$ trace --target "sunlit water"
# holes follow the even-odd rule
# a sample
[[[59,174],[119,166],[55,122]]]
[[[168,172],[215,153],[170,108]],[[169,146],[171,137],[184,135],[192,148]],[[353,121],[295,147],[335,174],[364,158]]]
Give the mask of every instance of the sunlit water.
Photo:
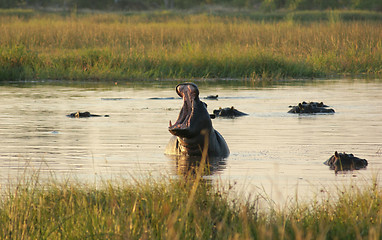
[[[218,100],[205,100],[211,113],[213,109],[232,106],[250,115],[234,119],[213,119],[213,126],[225,137],[231,152],[230,156],[215,167],[211,175],[205,178],[235,185],[234,189],[245,194],[261,192],[276,201],[284,201],[294,196],[311,197],[315,194],[343,184],[361,182],[371,183],[370,179],[381,171],[382,165],[382,81],[344,80],[331,81],[325,80],[310,84],[305,82],[266,87],[254,87],[237,84],[210,84],[198,83],[201,97],[219,94]],[[74,176],[82,182],[123,178],[136,178],[148,176],[175,175],[179,173],[176,162],[164,155],[164,149],[171,135],[167,129],[169,120],[175,122],[183,101],[176,96],[175,83],[156,88],[149,83],[143,86],[133,88],[126,84],[79,87],[75,86],[69,87],[54,85],[0,86],[0,142],[0,184],[13,183],[28,170],[37,170],[42,174],[58,177]],[[322,163],[332,155],[334,151],[347,152],[368,160],[369,166],[364,170],[336,174]],[[300,115],[288,114],[288,106],[304,101],[322,101],[335,109],[336,113],[327,115]],[[77,111],[88,111],[95,114],[107,114],[111,117],[80,119],[69,118],[65,115]]]

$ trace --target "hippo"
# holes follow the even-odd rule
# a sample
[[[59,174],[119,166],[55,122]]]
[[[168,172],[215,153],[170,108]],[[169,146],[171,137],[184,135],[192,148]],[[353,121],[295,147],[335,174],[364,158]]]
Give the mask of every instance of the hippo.
[[[222,108],[216,109],[218,110],[213,110],[213,114],[217,117],[221,117],[232,118],[242,116],[249,115],[236,109],[232,106],[233,107]]]
[[[170,140],[166,148],[165,153],[169,155],[201,156],[205,146],[208,146],[207,152],[209,157],[217,157],[224,158],[228,156],[230,152],[226,142],[222,135],[213,128],[210,116],[206,108],[206,104],[199,99],[199,91],[197,85],[193,83],[184,83],[176,85],[176,92],[183,100],[183,105],[176,122],[172,124],[170,119],[168,130],[173,136]],[[208,139],[208,143],[204,141]]]
[[[109,115],[101,115],[91,114],[91,113],[87,111],[85,112],[78,112],[72,113],[68,115],[66,115],[67,117],[76,118],[80,118],[97,117],[109,117]]]
[[[339,171],[358,170],[362,168],[366,168],[368,164],[367,160],[356,157],[353,154],[339,153],[336,151],[328,160],[324,162],[324,164],[329,166],[331,170],[335,170],[335,174]]]
[[[213,100],[217,100],[218,99],[218,95],[209,95],[203,99]]]
[[[334,109],[328,108],[326,107],[330,107],[321,102],[310,102],[308,103],[304,101],[305,102],[300,103],[296,106],[289,106],[291,109],[287,112],[290,113],[307,114],[322,113],[335,113]]]

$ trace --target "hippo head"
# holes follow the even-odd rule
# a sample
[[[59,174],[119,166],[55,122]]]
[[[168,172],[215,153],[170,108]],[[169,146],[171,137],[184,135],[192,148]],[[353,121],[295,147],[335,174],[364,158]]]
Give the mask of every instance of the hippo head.
[[[210,117],[208,112],[206,108],[206,104],[199,99],[199,91],[197,85],[190,83],[184,83],[176,85],[176,91],[179,96],[183,99],[183,105],[177,120],[173,125],[170,120],[169,129],[170,133],[181,138],[185,139],[189,139],[201,136],[201,131],[205,129],[209,130],[212,129],[212,125]]]

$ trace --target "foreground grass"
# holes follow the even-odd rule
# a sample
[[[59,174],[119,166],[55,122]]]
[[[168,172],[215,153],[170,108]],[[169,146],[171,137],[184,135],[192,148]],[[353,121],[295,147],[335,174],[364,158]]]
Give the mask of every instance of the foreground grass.
[[[120,182],[106,182],[100,187],[89,185],[83,185],[79,182],[61,182],[39,183],[38,177],[32,177],[24,183],[11,190],[1,198],[0,213],[0,239],[7,239],[380,239],[382,235],[382,190],[377,184],[372,184],[361,190],[353,187],[342,189],[325,199],[316,200],[306,203],[296,203],[281,209],[274,207],[267,211],[261,209],[257,200],[262,197],[255,196],[254,200],[246,200],[234,197],[232,191],[224,190],[205,182],[199,176],[195,179],[185,179],[139,180],[134,183]]]
[[[299,21],[305,15],[309,16],[309,12],[285,15],[281,21],[254,21],[252,15],[236,16],[214,16],[202,14],[181,15],[177,14],[157,13],[128,15],[114,14],[95,14],[73,15],[47,14],[39,15],[29,11],[25,16],[21,13],[3,12],[0,16],[0,80],[29,79],[100,79],[165,78],[305,78],[347,74],[382,74],[382,28],[377,13],[373,13],[376,20],[345,21],[345,12],[331,12],[310,14],[327,16],[327,20]],[[358,15],[370,16],[368,12],[362,12]]]

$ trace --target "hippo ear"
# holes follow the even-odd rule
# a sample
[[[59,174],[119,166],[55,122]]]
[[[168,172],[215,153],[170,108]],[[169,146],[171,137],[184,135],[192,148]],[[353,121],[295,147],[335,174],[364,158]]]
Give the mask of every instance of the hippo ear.
[[[302,107],[302,104],[300,102],[298,106],[301,110]]]
[[[233,108],[235,107],[231,106],[231,110],[235,109]]]
[[[339,158],[339,155],[337,151],[335,151],[335,154],[334,154],[336,158]]]

